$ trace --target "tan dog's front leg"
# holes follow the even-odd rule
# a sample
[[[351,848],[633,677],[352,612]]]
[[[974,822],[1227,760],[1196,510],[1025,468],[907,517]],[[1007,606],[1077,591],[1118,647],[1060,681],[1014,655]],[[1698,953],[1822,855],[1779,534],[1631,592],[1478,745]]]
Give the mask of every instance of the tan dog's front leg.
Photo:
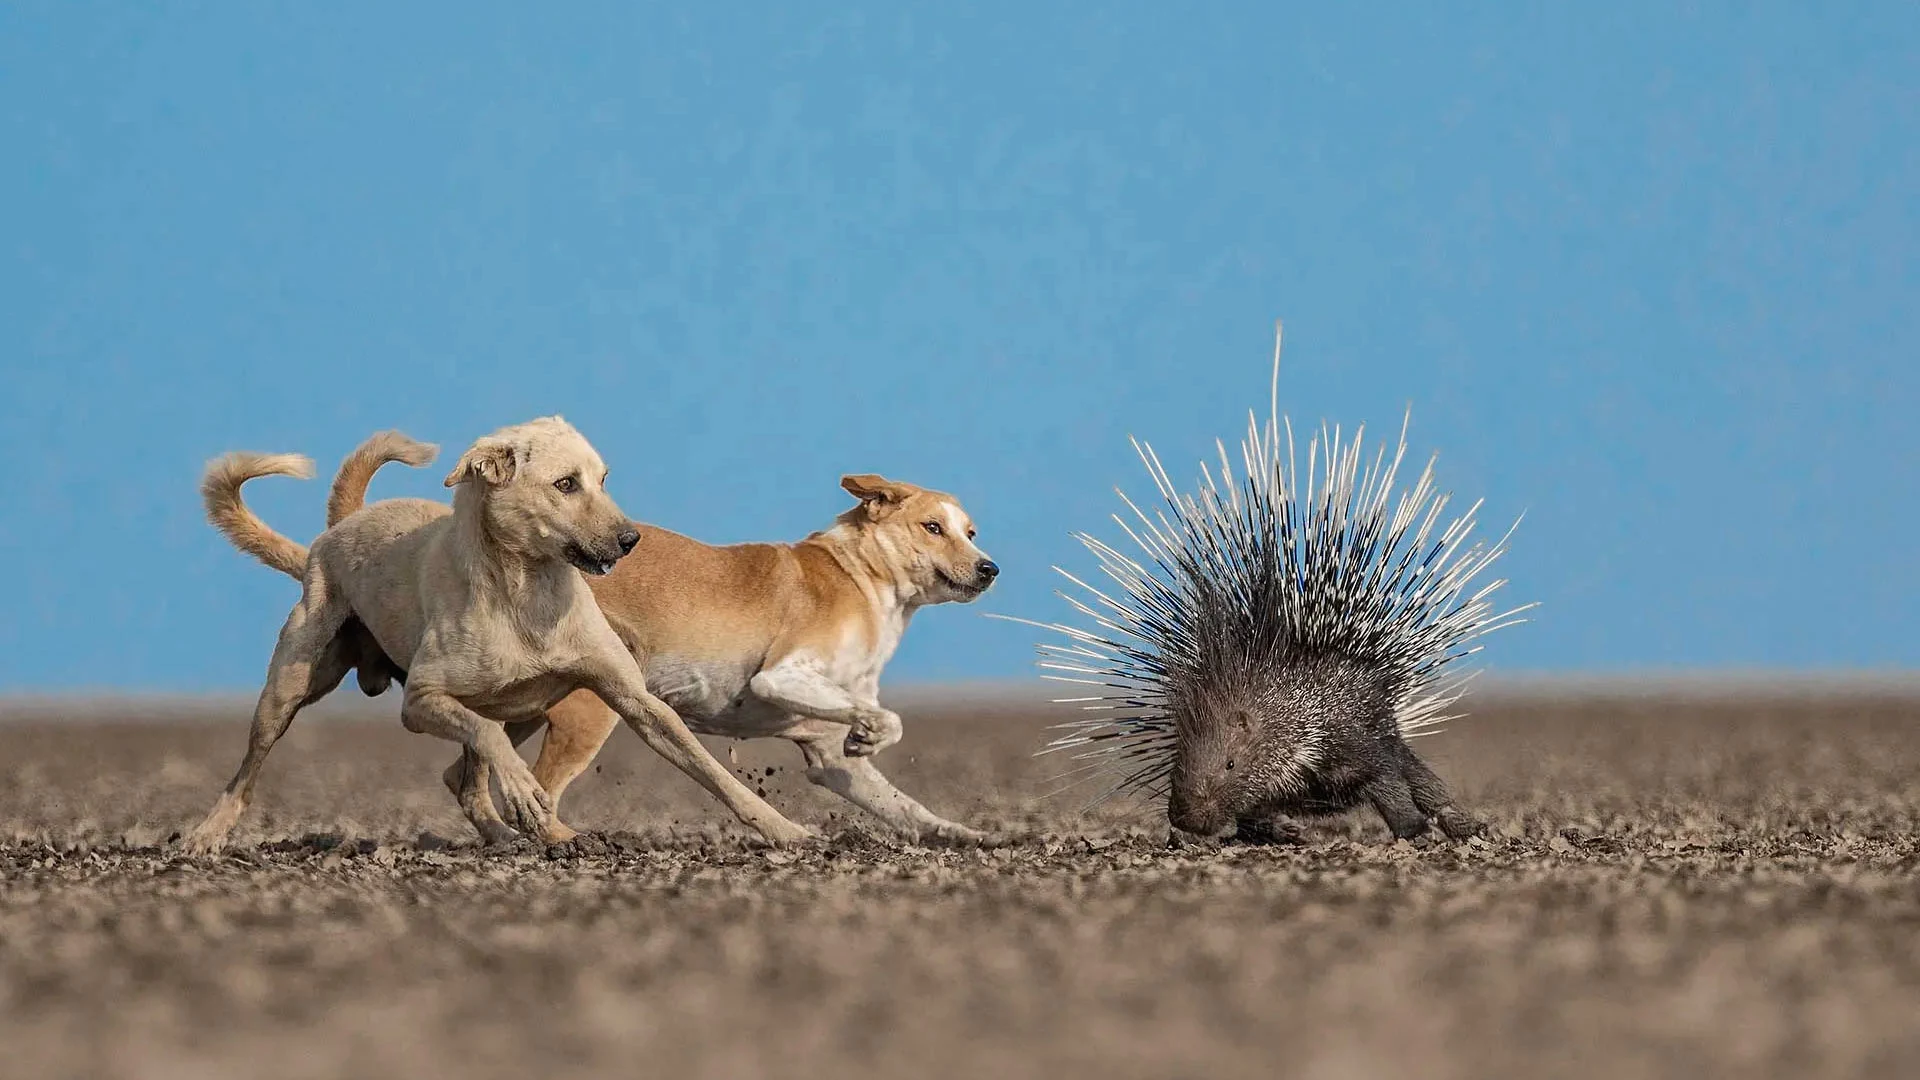
[[[843,750],[848,757],[870,756],[899,742],[903,734],[903,726],[899,716],[875,703],[864,703],[821,673],[815,665],[800,659],[787,659],[766,668],[754,675],[749,685],[756,697],[787,712],[848,725]]]
[[[619,669],[598,673],[589,687],[641,736],[647,745],[722,801],[741,822],[756,830],[767,841],[774,844],[796,842],[812,836],[809,830],[785,818],[717,762],[670,707],[647,690],[638,668],[624,651],[619,655],[630,662]]]
[[[484,765],[498,776],[509,823],[525,836],[546,836],[553,819],[551,804],[500,724],[485,718],[460,703],[448,693],[425,684],[416,671],[408,683],[402,710],[402,721],[409,731],[435,735],[461,744],[477,763]],[[475,768],[467,780],[478,780],[483,802],[486,794],[486,775]],[[474,786],[469,782],[462,784],[463,792]]]
[[[983,833],[939,816],[895,787],[868,758],[846,756],[840,739],[832,734],[796,740],[806,761],[808,779],[815,784],[832,791],[877,817],[897,831],[917,838],[931,836],[946,840],[976,843],[986,839]]]

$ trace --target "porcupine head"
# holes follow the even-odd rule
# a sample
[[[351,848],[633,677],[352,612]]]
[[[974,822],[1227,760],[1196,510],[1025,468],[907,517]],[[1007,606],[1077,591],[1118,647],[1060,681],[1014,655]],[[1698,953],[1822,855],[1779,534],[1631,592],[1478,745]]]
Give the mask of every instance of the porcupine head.
[[[1395,705],[1404,689],[1391,664],[1336,651],[1305,651],[1279,640],[1244,603],[1200,589],[1195,597],[1194,654],[1170,668],[1165,686],[1175,737],[1168,806],[1169,823],[1185,832],[1212,836],[1230,828],[1245,836],[1269,836],[1277,818],[1341,813],[1366,802],[1378,810],[1396,837],[1415,838],[1426,832],[1430,814],[1450,837],[1473,833],[1474,821],[1452,806],[1442,781],[1412,752],[1395,719]]]

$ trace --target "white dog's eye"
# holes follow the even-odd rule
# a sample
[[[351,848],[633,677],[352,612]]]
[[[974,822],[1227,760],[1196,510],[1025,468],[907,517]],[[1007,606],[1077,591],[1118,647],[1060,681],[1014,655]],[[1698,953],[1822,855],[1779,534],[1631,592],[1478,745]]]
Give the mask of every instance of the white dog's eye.
[[[554,482],[554,487],[563,494],[570,494],[576,490],[578,486],[577,480],[572,476],[565,476]]]
[[[971,540],[975,538],[977,534],[974,528],[969,527],[966,533],[968,539]]]
[[[939,536],[943,534],[944,530],[942,525],[936,521],[925,521],[922,526],[930,533],[935,536]]]

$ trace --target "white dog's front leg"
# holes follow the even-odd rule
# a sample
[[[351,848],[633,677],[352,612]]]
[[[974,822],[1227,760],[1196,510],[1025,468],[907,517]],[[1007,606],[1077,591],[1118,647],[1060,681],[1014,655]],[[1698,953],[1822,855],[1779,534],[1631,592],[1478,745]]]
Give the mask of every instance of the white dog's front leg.
[[[861,702],[841,686],[828,679],[815,663],[801,658],[789,658],[758,672],[750,682],[750,690],[763,701],[794,714],[846,724],[851,728],[845,738],[843,753],[852,757],[870,756],[899,742],[903,734],[903,726],[899,715],[878,705]]]
[[[462,704],[449,693],[426,684],[416,673],[407,686],[402,708],[402,721],[409,731],[434,735],[460,744],[498,778],[511,825],[524,835],[537,837],[547,835],[553,821],[552,804],[500,724],[487,719]],[[478,799],[486,799],[485,776],[477,772],[465,780],[478,782]],[[486,830],[476,819],[475,823],[486,836]],[[476,787],[469,781],[462,788]],[[474,808],[468,807],[470,818]]]
[[[895,787],[868,758],[848,756],[837,738],[821,737],[798,742],[807,766],[807,777],[813,783],[832,791],[877,817],[894,829],[914,837],[932,836],[947,840],[977,843],[985,838],[979,831],[941,817]]]
[[[604,669],[594,669],[587,685],[659,754],[722,801],[741,822],[753,828],[768,842],[778,844],[802,841],[811,835],[807,829],[787,819],[711,757],[674,710],[646,689],[642,673],[629,655],[621,649]]]

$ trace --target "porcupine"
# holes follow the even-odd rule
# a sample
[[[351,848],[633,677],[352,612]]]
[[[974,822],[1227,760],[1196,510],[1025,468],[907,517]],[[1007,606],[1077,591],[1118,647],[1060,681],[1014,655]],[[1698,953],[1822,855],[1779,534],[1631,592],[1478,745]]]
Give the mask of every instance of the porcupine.
[[[1134,520],[1114,519],[1146,556],[1142,562],[1087,534],[1077,536],[1120,590],[1111,595],[1056,567],[1086,598],[1062,594],[1093,627],[1037,623],[1069,640],[1040,646],[1052,679],[1100,686],[1097,696],[1068,699],[1104,715],[1070,723],[1040,753],[1067,752],[1079,760],[1068,776],[1105,783],[1095,802],[1126,792],[1166,798],[1169,821],[1178,831],[1267,843],[1295,835],[1294,817],[1336,814],[1370,803],[1397,839],[1420,840],[1433,823],[1454,840],[1479,832],[1479,822],[1453,804],[1444,784],[1407,742],[1449,719],[1471,674],[1460,662],[1480,651],[1479,637],[1516,621],[1533,604],[1496,614],[1490,600],[1504,580],[1466,590],[1505,550],[1513,529],[1494,543],[1468,542],[1481,503],[1442,523],[1450,497],[1434,488],[1434,458],[1397,500],[1395,482],[1406,453],[1410,409],[1391,458],[1383,447],[1363,466],[1363,427],[1348,440],[1325,426],[1308,443],[1304,473],[1297,469],[1292,426],[1278,411],[1279,336],[1276,332],[1272,408],[1264,428],[1250,414],[1238,481],[1222,442],[1218,477],[1204,464],[1197,493],[1179,494],[1149,445],[1133,441],[1166,506],[1151,517],[1120,493]]]

